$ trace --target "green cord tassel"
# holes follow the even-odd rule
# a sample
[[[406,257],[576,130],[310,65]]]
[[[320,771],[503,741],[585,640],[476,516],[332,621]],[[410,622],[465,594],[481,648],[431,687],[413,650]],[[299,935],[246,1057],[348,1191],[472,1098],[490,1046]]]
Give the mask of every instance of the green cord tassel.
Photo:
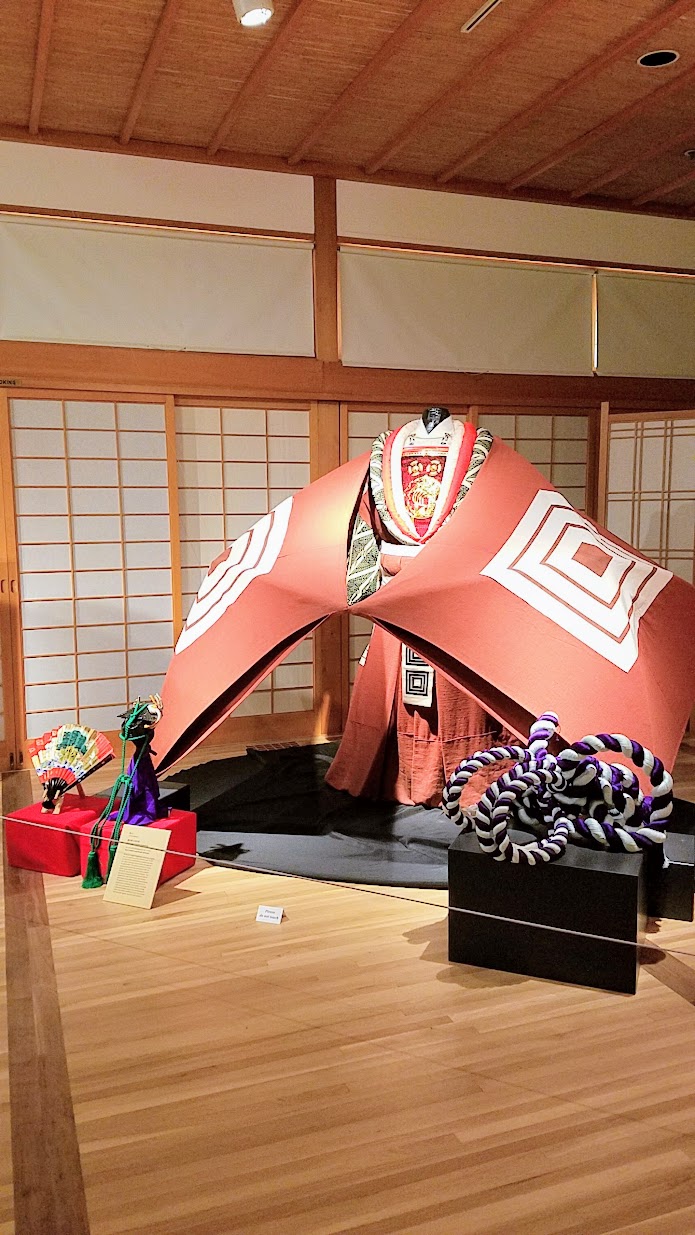
[[[147,706],[138,700],[125,719],[120,734],[122,745],[121,772],[113,786],[107,803],[92,828],[91,841],[82,888],[90,889],[104,886],[109,877],[120,837],[123,820],[133,788],[133,775],[145,750],[149,747],[151,736],[140,740],[132,739],[137,746],[132,775],[125,773],[126,751],[126,744],[133,726]],[[123,790],[108,850],[108,859],[106,881],[102,876],[99,863],[99,850],[102,840],[103,826],[115,808],[119,790]]]
[[[90,849],[87,861],[85,876],[82,883],[82,889],[88,889],[97,888],[103,886],[104,882],[101,874],[98,857],[98,851],[95,849]]]

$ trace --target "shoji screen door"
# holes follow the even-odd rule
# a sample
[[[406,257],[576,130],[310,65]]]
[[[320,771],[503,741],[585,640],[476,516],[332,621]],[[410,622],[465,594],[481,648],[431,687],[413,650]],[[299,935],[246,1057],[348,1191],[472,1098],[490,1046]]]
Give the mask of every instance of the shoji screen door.
[[[609,444],[606,523],[609,529],[655,561],[691,583],[695,582],[695,411],[679,413],[612,414],[609,419]]]
[[[176,451],[181,549],[182,612],[185,617],[211,561],[272,508],[310,482],[310,410],[306,407],[201,405],[179,401],[176,408]],[[281,663],[234,712],[233,721],[257,717],[256,732],[269,738],[310,733],[314,707],[314,639],[310,635]],[[303,725],[284,716],[304,713],[308,724]],[[248,735],[253,738],[254,726],[249,722]]]
[[[131,401],[121,398],[10,398],[10,422],[19,576],[23,684],[27,739],[71,719],[107,731],[119,729],[118,715],[132,698],[159,690],[173,647],[171,545],[165,411],[165,401]]]
[[[563,412],[547,409],[492,408],[488,410],[482,407],[478,411],[477,421],[535,465],[576,509],[594,514],[594,495],[595,421],[588,412],[571,411]]]

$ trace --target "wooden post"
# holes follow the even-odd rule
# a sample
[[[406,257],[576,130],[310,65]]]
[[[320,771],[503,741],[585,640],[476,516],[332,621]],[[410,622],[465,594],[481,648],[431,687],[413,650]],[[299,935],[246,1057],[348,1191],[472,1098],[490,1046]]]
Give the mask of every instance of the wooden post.
[[[316,739],[338,735],[342,728],[344,676],[343,667],[347,662],[346,623],[342,622],[340,616],[334,616],[319,626],[314,637],[314,674],[315,726],[314,735]],[[310,413],[310,439],[311,481],[316,479],[340,465],[340,409],[338,403],[323,403],[313,402]]]
[[[165,419],[167,475],[171,554],[172,608],[174,644],[178,638],[183,624],[179,508],[176,444],[175,403],[173,395],[166,395],[165,400]]]
[[[607,498],[609,447],[609,402],[601,402],[599,430],[597,481],[596,516],[598,522],[605,525],[607,514]]]
[[[323,361],[339,361],[338,312],[338,263],[336,185],[335,179],[327,177],[314,177],[314,226],[315,236],[314,259],[314,296],[315,350],[316,358]]]

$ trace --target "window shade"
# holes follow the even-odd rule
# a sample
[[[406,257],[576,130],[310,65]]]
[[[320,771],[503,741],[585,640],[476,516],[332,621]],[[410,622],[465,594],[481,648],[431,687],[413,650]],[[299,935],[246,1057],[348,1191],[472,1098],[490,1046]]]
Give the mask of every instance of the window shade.
[[[567,374],[590,374],[592,370],[591,335],[591,272],[576,269],[531,267],[509,263],[489,263],[442,257],[423,257],[343,247],[340,254],[342,329],[342,357],[345,364],[427,370]]]
[[[158,229],[21,219],[0,221],[0,337],[4,339],[274,355],[313,355],[312,250],[308,242],[254,241],[208,234],[186,234]]]
[[[607,272],[598,275],[598,372],[605,375],[672,377],[695,377],[695,279],[672,276],[653,276]]]

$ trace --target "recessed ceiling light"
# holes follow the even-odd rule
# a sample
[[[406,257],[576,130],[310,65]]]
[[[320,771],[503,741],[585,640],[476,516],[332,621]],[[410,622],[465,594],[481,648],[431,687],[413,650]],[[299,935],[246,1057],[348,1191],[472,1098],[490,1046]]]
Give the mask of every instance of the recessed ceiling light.
[[[637,63],[643,67],[654,68],[667,66],[679,59],[679,53],[672,50],[660,50],[647,53],[638,58]]]
[[[240,24],[246,27],[256,27],[266,24],[274,14],[274,5],[273,0],[233,0],[234,9]]]

